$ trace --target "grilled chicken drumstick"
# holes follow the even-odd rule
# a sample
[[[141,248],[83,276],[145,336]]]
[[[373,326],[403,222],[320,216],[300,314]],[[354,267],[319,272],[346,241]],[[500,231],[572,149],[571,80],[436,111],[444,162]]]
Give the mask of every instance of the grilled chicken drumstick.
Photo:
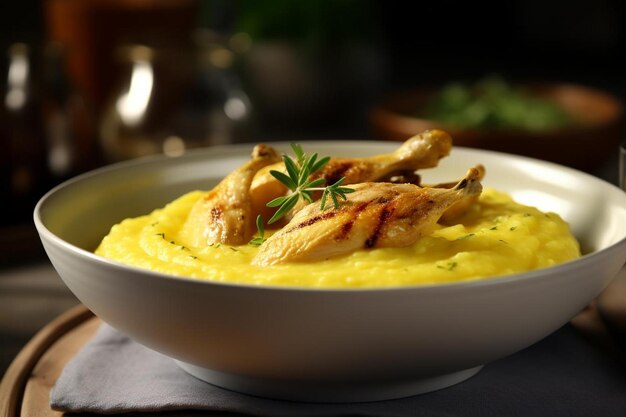
[[[363,183],[351,185],[355,190],[339,208],[322,211],[317,203],[309,204],[296,214],[290,222],[266,241],[251,263],[261,266],[266,266],[287,262],[320,260],[352,252],[364,248],[389,247],[402,247],[412,244],[419,237],[431,231],[444,211],[460,201],[473,198],[481,193],[482,187],[479,181],[481,173],[476,168],[471,168],[464,177],[452,189],[436,188],[424,188],[411,184],[373,183]]]
[[[441,217],[440,222],[444,224],[449,222],[453,222],[456,218],[466,212],[468,208],[478,200],[479,196],[478,194],[471,198],[464,199],[454,204],[445,211]],[[449,189],[456,186],[456,182],[450,182],[448,183],[442,183],[434,185],[424,185],[424,187],[443,188]],[[485,175],[485,167],[480,164],[474,167],[479,173],[477,180],[482,181]]]
[[[191,246],[202,247],[216,243],[235,245],[241,245],[248,242],[255,229],[255,217],[252,212],[249,190],[253,179],[258,170],[280,160],[280,156],[273,148],[261,144],[254,147],[250,160],[227,176],[214,188],[198,200],[192,209],[182,229],[181,234]]]

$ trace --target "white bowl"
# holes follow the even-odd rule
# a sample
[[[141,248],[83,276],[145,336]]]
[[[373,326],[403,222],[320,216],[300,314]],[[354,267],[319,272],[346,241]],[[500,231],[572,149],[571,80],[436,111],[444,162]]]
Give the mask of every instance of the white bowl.
[[[124,218],[145,214],[192,189],[208,189],[247,158],[252,145],[202,149],[177,158],[155,157],[118,164],[82,175],[59,186],[42,198],[35,210],[35,222],[48,256],[68,287],[94,314],[140,343],[175,359],[183,369],[205,381],[236,391],[275,398],[312,401],[368,401],[401,397],[443,388],[472,376],[485,364],[523,349],[552,333],[585,307],[614,277],[626,261],[626,194],[612,185],[578,171],[537,160],[486,151],[457,148],[435,170],[423,171],[426,182],[446,181],[462,176],[466,168],[480,162],[488,168],[484,184],[511,193],[518,201],[560,214],[570,223],[586,254],[580,259],[543,270],[473,282],[381,289],[309,289],[216,283],[175,277],[123,265],[91,253],[111,226]],[[394,150],[395,144],[376,142],[305,142],[305,149],[335,156],[370,155]],[[275,144],[284,151],[286,144]]]

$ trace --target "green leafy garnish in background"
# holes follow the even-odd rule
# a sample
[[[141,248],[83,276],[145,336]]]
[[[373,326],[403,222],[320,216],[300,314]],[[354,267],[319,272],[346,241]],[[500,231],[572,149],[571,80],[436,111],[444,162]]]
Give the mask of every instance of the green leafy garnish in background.
[[[487,78],[471,85],[459,83],[451,83],[441,89],[424,108],[418,112],[418,117],[423,117],[458,127],[467,128],[502,129],[511,129],[538,132],[553,130],[571,125],[573,121],[566,111],[557,104],[540,96],[523,90],[506,82],[502,79],[496,76]]]

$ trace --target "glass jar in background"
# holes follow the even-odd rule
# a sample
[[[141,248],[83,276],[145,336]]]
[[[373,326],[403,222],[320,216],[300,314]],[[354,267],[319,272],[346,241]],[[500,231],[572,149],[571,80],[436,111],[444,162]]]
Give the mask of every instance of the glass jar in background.
[[[161,106],[156,98],[163,95],[160,81],[154,65],[155,58],[153,49],[143,46],[135,45],[121,48],[117,51],[117,56],[120,62],[122,78],[120,90],[115,93],[106,108],[100,122],[99,129],[100,139],[105,159],[111,161],[120,160],[159,152],[157,112]]]
[[[192,145],[202,146],[246,142],[254,140],[255,131],[253,107],[247,93],[245,92],[238,74],[238,60],[249,44],[237,35],[228,37],[207,29],[199,29],[194,32],[194,65],[190,81],[184,92],[180,106],[176,108],[171,121],[173,132]]]
[[[3,76],[2,106],[0,116],[0,144],[2,149],[0,153],[1,208],[0,224],[4,226],[24,222],[31,219],[33,207],[39,197],[50,185],[50,179],[47,167],[47,150],[44,130],[42,126],[41,97],[40,66],[32,47],[23,43],[15,43],[8,48],[8,64]]]
[[[100,164],[95,133],[95,116],[92,108],[84,96],[78,90],[68,75],[66,61],[65,47],[61,43],[51,42],[46,45],[44,52],[44,84],[42,99],[44,123],[47,146],[47,162],[51,174],[57,182],[94,168]]]
[[[176,51],[152,48],[142,45],[125,46],[119,50],[120,62],[124,69],[120,88],[111,99],[102,117],[99,130],[102,148],[107,161],[115,161],[160,153],[176,156],[191,148],[242,141],[249,133],[251,109],[247,95],[243,91],[233,70],[235,55],[231,50],[214,41],[202,38],[194,49]]]
[[[37,44],[13,43],[8,50],[8,64],[3,75],[2,92],[3,101],[0,110],[0,138],[2,149],[0,153],[0,171],[3,223],[31,223],[32,209],[39,198],[49,189],[62,181],[99,165],[94,130],[94,117],[89,105],[67,76],[63,46],[56,44]]]

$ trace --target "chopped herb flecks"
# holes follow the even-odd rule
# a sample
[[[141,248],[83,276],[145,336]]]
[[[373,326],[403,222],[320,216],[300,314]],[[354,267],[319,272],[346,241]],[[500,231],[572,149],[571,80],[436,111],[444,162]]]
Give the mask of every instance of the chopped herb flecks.
[[[444,269],[448,271],[452,271],[455,270],[458,265],[458,263],[454,261],[449,261],[451,262],[447,262],[445,266],[443,265],[437,265],[436,267],[439,269]]]
[[[456,239],[457,240],[464,240],[472,237],[475,236],[475,233],[471,233],[464,235]]]

